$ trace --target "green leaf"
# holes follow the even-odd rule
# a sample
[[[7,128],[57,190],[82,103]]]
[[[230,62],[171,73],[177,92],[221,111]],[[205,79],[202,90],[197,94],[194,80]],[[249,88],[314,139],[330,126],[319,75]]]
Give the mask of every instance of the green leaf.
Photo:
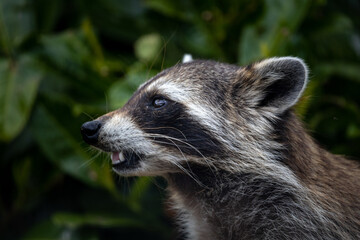
[[[20,45],[35,29],[35,25],[34,16],[29,0],[1,0],[0,5],[0,41],[8,55],[14,55],[14,49]]]
[[[144,35],[137,40],[135,44],[135,54],[141,61],[148,62],[154,61],[161,52],[161,48],[162,44],[161,36],[158,34],[154,33],[152,34]]]
[[[37,224],[30,229],[25,235],[22,239],[31,240],[57,240],[61,239],[76,240],[80,240],[84,239],[89,240],[99,240],[97,234],[90,230],[80,231],[75,230],[77,229],[67,228],[56,224],[51,220],[47,220]]]
[[[164,14],[170,17],[175,17],[179,19],[185,20],[189,20],[193,17],[192,12],[188,10],[191,6],[189,2],[187,1],[178,1],[158,0],[148,0],[144,2],[147,6]]]
[[[0,60],[0,140],[5,141],[10,141],[20,133],[27,121],[35,99],[40,80],[42,76],[41,72],[38,68],[36,60],[34,60],[34,56],[25,56],[20,57],[18,61],[14,63],[8,60]]]
[[[132,96],[133,92],[128,83],[123,81],[119,81],[115,83],[109,88],[108,94],[109,98],[110,109],[117,109],[123,106],[128,100]]]
[[[130,194],[127,198],[127,202],[131,205],[133,210],[139,212],[144,209],[140,208],[142,207],[141,200],[143,199],[146,192],[150,187],[152,182],[151,183],[152,179],[151,177],[141,177],[137,178],[133,186],[132,186]]]
[[[105,111],[104,95],[113,79],[113,77],[108,77],[111,73],[112,67],[100,56],[95,55],[95,52],[99,50],[95,50],[96,46],[89,46],[91,41],[87,35],[92,35],[89,33],[84,34],[80,31],[69,31],[55,35],[42,37],[40,43],[40,54],[44,71],[46,71],[46,81],[44,81],[40,90],[41,95],[46,95],[50,98],[55,98],[62,99],[64,103],[70,106],[75,106],[74,111],[78,113],[82,111],[79,106],[88,104],[93,105],[103,106],[101,112]]]
[[[346,62],[335,62],[331,63],[322,63],[317,66],[316,67],[317,71],[325,77],[323,78],[333,75],[338,75],[342,77],[347,78],[356,82],[360,82],[360,66],[358,63]]]
[[[116,192],[110,169],[107,167],[109,166],[102,161],[96,161],[98,160],[88,154],[72,136],[67,130],[67,128],[60,123],[44,106],[39,105],[34,113],[32,124],[32,131],[38,144],[49,159],[66,173],[88,184],[95,186],[102,186],[114,193]]]
[[[37,224],[32,226],[32,227],[23,237],[23,239],[31,240],[40,239],[54,240],[61,239],[61,236],[63,232],[61,227],[57,225],[53,224],[53,222],[49,220]]]
[[[83,36],[80,32],[69,31],[57,35],[49,36],[43,36],[40,41],[42,46],[42,53],[47,59],[51,63],[59,70],[66,72],[80,79],[85,79],[88,73],[86,70],[90,67],[94,57],[91,53],[91,51],[86,43],[83,38]]]
[[[348,126],[347,131],[347,136],[352,139],[359,138],[360,136],[360,126],[353,123],[352,124]]]
[[[110,87],[108,91],[109,101],[111,109],[116,109],[122,107],[128,100],[136,90],[139,85],[157,73],[155,71],[147,70],[143,63],[136,63],[130,67],[126,76],[120,81],[116,82]]]
[[[123,228],[129,227],[147,229],[150,227],[151,223],[147,224],[141,219],[137,218],[121,217],[122,216],[117,217],[113,217],[104,215],[96,214],[86,214],[80,215],[82,214],[64,213],[55,213],[52,218],[53,222],[57,225],[67,227],[73,229],[78,228],[82,226],[89,225],[107,227],[125,227]]]
[[[198,24],[197,26],[193,26],[187,30],[184,36],[179,37],[183,43],[186,48],[192,53],[209,58],[224,58],[223,53],[217,42],[215,40],[212,32],[207,29],[203,24]]]
[[[28,183],[31,171],[31,159],[27,158],[25,159],[23,159],[19,164],[15,164],[13,167],[13,174],[15,181],[17,187],[20,191],[24,189],[27,184]]]
[[[33,10],[36,16],[36,22],[38,30],[38,31],[42,33],[51,31],[55,26],[61,13],[63,10],[63,1],[61,0],[54,0],[50,1],[46,0],[37,0],[31,2],[32,6],[34,10]]]
[[[246,27],[243,32],[239,47],[238,58],[238,62],[241,64],[246,64],[263,58],[282,54],[287,41],[291,35],[296,29],[304,17],[309,5],[309,0],[289,0],[285,1],[281,0],[265,0],[265,13],[259,21]]]
[[[30,180],[31,182],[31,171],[32,165],[31,167],[32,162],[31,159],[27,158],[22,160],[16,164],[13,165],[13,169],[12,169],[15,182],[16,186],[17,195],[16,199],[13,204],[14,204],[13,208],[17,210],[24,206],[26,202],[26,196],[28,193],[28,185]]]
[[[82,27],[81,25],[84,34],[90,45],[95,55],[98,59],[100,61],[104,61],[103,51],[98,39],[94,31],[93,25],[89,19],[85,19],[82,23]]]

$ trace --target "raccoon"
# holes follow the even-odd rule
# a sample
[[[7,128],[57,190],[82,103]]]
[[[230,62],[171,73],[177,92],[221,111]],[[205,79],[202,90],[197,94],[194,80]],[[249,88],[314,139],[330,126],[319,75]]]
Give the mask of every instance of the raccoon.
[[[140,86],[131,98],[122,108],[106,114],[93,121],[84,123],[81,128],[83,139],[100,150],[111,153],[112,169],[121,176],[162,176],[167,180],[170,199],[179,216],[180,227],[186,234],[187,239],[207,240],[252,239],[360,239],[360,166],[358,162],[334,155],[321,148],[308,134],[292,109],[302,94],[308,81],[308,70],[302,59],[294,57],[279,57],[262,60],[244,67],[207,60],[196,60],[176,65],[160,73]]]

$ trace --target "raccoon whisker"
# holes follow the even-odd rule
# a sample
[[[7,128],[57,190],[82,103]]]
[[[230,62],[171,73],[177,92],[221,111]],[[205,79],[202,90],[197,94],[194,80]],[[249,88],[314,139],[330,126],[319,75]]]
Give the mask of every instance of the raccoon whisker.
[[[140,157],[142,156],[137,153],[136,152],[133,148],[130,148],[136,156],[138,156],[141,161],[143,161],[142,157]]]
[[[89,114],[85,112],[82,112],[82,114],[86,115],[89,119],[94,120],[94,117],[93,117]]]
[[[179,163],[172,161],[169,162],[173,164],[181,170],[192,179],[200,186],[206,188],[208,187],[200,181],[200,180],[195,177],[193,172],[191,170],[189,171],[179,164]]]
[[[186,142],[179,139],[170,137],[165,135],[157,134],[148,134],[149,136],[154,137],[162,137],[167,139],[173,143],[179,150],[182,154],[184,156],[180,148],[172,141],[177,141],[186,145],[193,149],[198,153],[199,153],[204,160],[204,161],[207,165],[211,171],[214,175],[215,177],[216,175],[213,170],[213,168],[216,169],[216,167],[195,147],[192,145]],[[157,140],[152,140],[155,141],[159,141]],[[162,141],[162,143],[166,143],[164,142]]]
[[[158,137],[165,138],[169,140],[172,140],[177,141],[186,145],[193,149],[198,153],[204,158],[206,158],[201,152],[200,150],[199,150],[195,147],[189,143],[180,139],[168,136],[161,134],[156,134],[150,133],[152,134],[147,134],[148,136],[153,137]]]
[[[177,167],[192,179],[200,186],[202,187],[206,187],[202,182],[195,177],[193,171],[192,173],[191,168],[188,163],[188,160],[183,153],[179,147],[173,142],[174,146],[176,146],[181,153],[188,166],[190,170],[185,169],[182,165],[174,161],[168,161],[173,164]],[[170,144],[170,143],[159,141],[154,140],[157,142],[161,143]]]
[[[190,170],[190,171],[187,170],[182,166],[176,162],[172,161],[168,161],[178,167],[181,170],[186,174],[192,178],[196,183],[203,187],[206,186],[198,180],[194,175],[188,162],[188,160],[183,153],[179,147],[173,141],[169,139],[179,151],[182,155],[184,159]],[[171,145],[171,143],[160,141],[154,140],[155,142],[167,144]]]
[[[180,130],[174,127],[158,127],[156,128],[144,128],[144,130],[152,130],[167,129],[173,129],[179,132],[184,138],[184,139],[188,140],[184,133]]]
[[[90,165],[98,156],[102,154],[102,152],[100,151],[96,151],[97,153],[89,159],[80,165],[79,168],[82,168]]]
[[[160,134],[148,134],[148,136],[153,137],[161,137],[169,140],[173,140],[178,142],[184,144],[192,149],[193,149],[198,153],[199,153],[204,160],[208,165],[210,168],[215,166],[213,166],[213,165],[209,163],[207,158],[202,154],[200,150],[199,150],[195,147],[189,143],[185,141],[175,138]],[[175,144],[174,141],[173,143]]]
[[[196,151],[201,157],[205,159],[206,162],[207,158],[202,154],[200,150],[199,150],[195,147],[189,143],[180,139],[176,138],[161,134],[151,133],[147,133],[146,132],[145,137],[152,138],[152,141],[154,141],[153,137],[154,138],[164,138],[170,140],[176,141],[185,145]],[[132,137],[142,137],[145,135],[136,134],[132,134]],[[186,136],[184,136],[186,140],[200,140],[198,139],[186,139]],[[113,141],[117,141],[117,139],[116,139]],[[176,144],[173,141],[174,145]],[[164,142],[163,142],[161,143],[166,143]],[[179,131],[181,132],[180,129]],[[155,129],[154,127],[153,129]]]
[[[161,141],[153,139],[151,140],[154,142],[171,145],[175,146],[178,149],[189,168],[190,168],[189,164],[187,163],[189,162],[188,160],[179,146],[175,143],[176,141],[181,143],[193,149],[198,153],[200,154],[206,164],[210,169],[215,176],[215,174],[212,168],[216,168],[209,161],[197,148],[186,142],[182,140],[164,135],[160,134],[151,134],[147,133],[146,136],[150,138],[163,138],[169,140],[171,143],[163,141]],[[142,136],[138,134],[134,134],[133,137],[140,136],[140,137]],[[135,152],[134,149],[131,148],[132,151]]]
[[[181,150],[178,145],[171,140],[169,139],[172,143],[172,144],[171,143],[163,142],[165,141],[153,140],[154,141],[160,143],[171,145],[174,144],[173,145],[177,148],[183,157],[187,164],[188,164],[188,160],[185,156],[183,152]]]
[[[85,147],[84,145],[84,149],[85,153],[92,155],[95,154],[102,153],[102,151],[94,147]]]
[[[142,157],[140,156],[142,155],[140,155],[131,147],[128,148],[131,150],[132,154],[134,154],[138,157],[139,157],[140,160],[143,161]]]

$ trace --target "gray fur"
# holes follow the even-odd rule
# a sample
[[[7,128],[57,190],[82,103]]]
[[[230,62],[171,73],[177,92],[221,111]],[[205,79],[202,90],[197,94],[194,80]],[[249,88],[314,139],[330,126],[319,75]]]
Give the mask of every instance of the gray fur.
[[[177,65],[164,71],[141,86],[124,107],[99,118],[103,124],[99,134],[99,142],[94,146],[109,152],[117,153],[130,150],[141,157],[136,167],[124,169],[116,168],[116,172],[122,175],[159,175],[165,177],[169,184],[168,190],[174,207],[179,214],[179,222],[189,239],[205,240],[236,239],[360,239],[360,167],[358,163],[331,154],[320,148],[306,132],[291,109],[301,95],[307,83],[308,70],[303,61],[297,58],[287,57],[269,59],[244,67],[208,61],[194,61]],[[172,108],[153,109],[150,100],[159,95],[166,98]],[[167,122],[163,119],[172,119]],[[175,119],[172,115],[177,114]]]

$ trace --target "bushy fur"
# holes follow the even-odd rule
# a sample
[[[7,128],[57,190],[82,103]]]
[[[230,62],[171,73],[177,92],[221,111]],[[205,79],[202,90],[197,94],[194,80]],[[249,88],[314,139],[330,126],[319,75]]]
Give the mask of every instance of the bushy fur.
[[[318,146],[306,132],[291,108],[299,99],[307,83],[307,67],[299,58],[286,57],[269,59],[244,67],[208,61],[194,61],[177,65],[162,72],[141,86],[124,107],[97,119],[102,124],[95,147],[116,154],[122,152],[131,153],[126,161],[114,164],[114,170],[121,175],[159,175],[168,179],[170,198],[179,214],[179,219],[189,239],[360,239],[360,167],[358,163],[329,153]],[[154,100],[165,100],[164,106],[154,108]]]

